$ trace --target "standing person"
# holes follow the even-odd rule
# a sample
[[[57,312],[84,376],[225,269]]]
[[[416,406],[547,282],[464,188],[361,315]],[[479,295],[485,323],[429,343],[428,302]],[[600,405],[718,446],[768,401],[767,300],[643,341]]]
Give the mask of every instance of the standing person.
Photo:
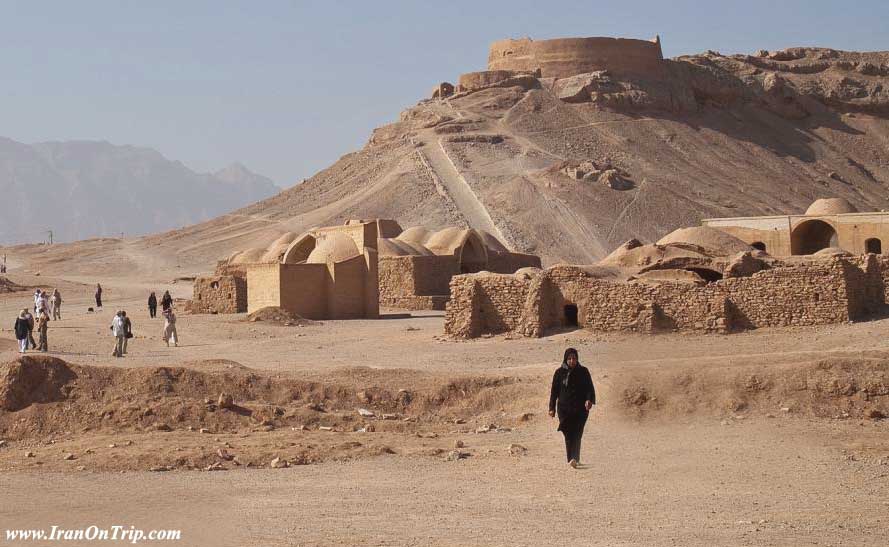
[[[117,312],[112,320],[111,327],[112,333],[115,338],[115,347],[112,353],[113,356],[118,357],[123,357],[123,347],[125,339],[125,329],[123,319],[119,311]]]
[[[154,291],[152,291],[148,298],[148,306],[150,318],[156,318],[157,303],[157,299]]]
[[[120,314],[122,319],[124,330],[124,337],[122,345],[122,354],[126,355],[127,352],[128,340],[134,336],[132,332],[132,324],[130,319],[127,315],[125,311],[121,311]]]
[[[27,308],[21,311],[15,322],[14,330],[16,338],[19,344],[19,353],[25,353],[28,348],[28,341],[30,333],[30,324],[27,316],[28,312]]]
[[[176,327],[176,317],[172,307],[162,312],[165,320],[163,335],[164,340],[168,348],[172,340],[174,347],[178,347],[178,335]]]
[[[97,283],[95,295],[95,299],[96,303],[97,311],[101,309],[102,307],[102,289],[101,284]]]
[[[25,313],[25,318],[28,323],[28,341],[32,349],[37,349],[37,344],[34,340],[33,336],[33,332],[35,325],[34,317],[26,308]]]
[[[37,349],[42,352],[48,352],[48,325],[50,318],[46,310],[41,310],[38,315],[36,322],[36,329],[38,333],[39,342]]]
[[[60,311],[62,303],[62,298],[58,289],[54,289],[50,300],[52,310],[53,320],[61,320],[61,315]]]
[[[48,295],[45,291],[41,291],[40,295],[37,299],[36,306],[36,315],[39,317],[40,314],[45,312],[48,317],[51,313]]]
[[[172,308],[173,303],[173,299],[170,294],[169,291],[165,291],[161,302],[163,311],[166,311]]]
[[[35,314],[39,313],[38,307],[38,303],[40,299],[42,292],[40,289],[37,289],[34,294],[34,312]]]
[[[568,463],[572,468],[576,468],[580,460],[581,441],[585,424],[591,408],[596,402],[594,386],[588,369],[580,364],[577,350],[569,347],[565,352],[561,366],[555,371],[552,382],[549,403],[549,417],[555,416],[558,408],[559,430],[564,434]]]

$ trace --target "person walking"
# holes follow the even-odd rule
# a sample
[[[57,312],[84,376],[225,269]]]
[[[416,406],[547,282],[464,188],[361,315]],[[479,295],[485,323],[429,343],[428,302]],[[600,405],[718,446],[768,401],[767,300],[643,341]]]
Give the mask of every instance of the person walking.
[[[28,323],[28,341],[32,349],[37,349],[37,343],[34,341],[33,332],[35,324],[34,316],[25,308],[25,318]]]
[[[166,311],[172,308],[173,303],[173,299],[169,292],[170,291],[165,291],[161,302],[163,311]]]
[[[172,307],[162,312],[165,320],[163,335],[164,340],[168,348],[172,340],[174,347],[178,347],[178,335],[176,327],[176,317]]]
[[[115,338],[115,347],[112,353],[113,356],[118,357],[123,357],[123,347],[125,339],[125,329],[123,319],[120,312],[117,312],[112,320],[111,327],[112,333]]]
[[[34,312],[35,314],[39,313],[38,307],[38,303],[40,299],[42,292],[40,289],[37,289],[34,294]]]
[[[156,317],[157,305],[157,299],[154,291],[152,291],[148,298],[148,306],[150,317],[152,319]]]
[[[101,284],[97,283],[95,295],[95,299],[96,303],[97,311],[101,309],[102,309],[102,289]]]
[[[62,298],[59,290],[54,288],[50,301],[52,312],[53,320],[61,320],[61,312]]]
[[[51,313],[50,307],[49,298],[47,293],[42,290],[36,302],[36,314],[39,318],[40,313],[46,313],[48,317]]]
[[[127,315],[125,310],[120,312],[123,324],[124,330],[124,337],[122,345],[122,354],[126,356],[127,352],[128,340],[134,337],[132,330],[132,324],[130,319]]]
[[[38,333],[38,351],[44,352],[48,352],[48,325],[50,321],[49,315],[45,310],[38,313],[36,321],[36,329]]]
[[[21,311],[15,322],[14,330],[19,346],[19,353],[25,353],[28,348],[28,340],[31,332],[30,325],[28,318],[28,311],[27,308]]]
[[[591,408],[596,402],[594,386],[588,369],[580,364],[577,350],[569,347],[564,353],[562,365],[554,372],[549,401],[549,416],[553,417],[558,413],[559,424],[558,429],[564,436],[568,463],[572,468],[576,468],[580,461],[581,441],[585,424]]]

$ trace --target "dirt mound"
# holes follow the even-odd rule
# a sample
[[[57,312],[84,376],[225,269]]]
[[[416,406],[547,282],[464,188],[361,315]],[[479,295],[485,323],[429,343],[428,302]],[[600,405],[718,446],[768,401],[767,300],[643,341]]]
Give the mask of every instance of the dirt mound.
[[[26,356],[0,366],[0,438],[23,447],[35,447],[44,452],[59,439],[78,446],[84,462],[94,469],[202,468],[230,462],[193,436],[204,432],[237,440],[240,460],[265,465],[287,446],[288,461],[305,464],[333,458],[352,458],[394,453],[396,449],[439,455],[445,447],[430,451],[421,440],[440,438],[460,424],[464,433],[496,423],[493,429],[518,426],[539,403],[538,382],[508,377],[471,377],[454,379],[404,371],[385,371],[361,367],[345,370],[334,376],[335,383],[259,373],[230,361],[193,362],[190,367],[120,368],[72,365],[56,358]],[[106,438],[125,437],[138,444],[124,460],[92,456]],[[0,453],[0,465],[44,464],[44,460],[22,462],[13,457],[7,462]],[[375,433],[369,438],[330,436],[334,433]],[[396,388],[408,384],[412,389]]]
[[[763,415],[793,414],[822,418],[868,418],[879,419],[889,416],[889,355],[868,356],[854,355],[846,357],[832,357],[812,362],[772,365],[734,369],[731,373],[712,367],[705,370],[690,369],[650,372],[643,377],[637,374],[629,376],[618,384],[619,407],[631,416],[671,418],[696,415],[721,416],[749,413]]]
[[[301,326],[318,325],[322,323],[303,318],[297,314],[276,306],[268,306],[260,309],[247,315],[246,320],[250,322],[264,322],[284,326]]]

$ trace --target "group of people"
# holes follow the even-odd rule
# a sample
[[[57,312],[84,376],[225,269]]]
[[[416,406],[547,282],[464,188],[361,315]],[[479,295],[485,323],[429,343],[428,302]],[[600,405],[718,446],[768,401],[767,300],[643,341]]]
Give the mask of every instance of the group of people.
[[[48,328],[50,320],[60,320],[62,299],[59,289],[54,289],[51,295],[45,291],[39,289],[34,292],[33,314],[26,308],[22,310],[16,320],[14,329],[19,346],[20,353],[26,352],[29,348],[44,352],[48,352]],[[38,342],[33,339],[35,330],[38,335]]]
[[[24,353],[30,348],[44,352],[48,352],[48,328],[50,320],[61,320],[62,296],[57,288],[51,293],[38,289],[34,292],[34,303],[33,314],[26,308],[22,310],[15,322],[14,329],[20,353]],[[116,312],[110,327],[115,343],[112,355],[116,357],[123,357],[127,352],[128,340],[134,337],[132,321],[124,309]],[[165,291],[161,299],[162,315],[164,319],[163,338],[168,347],[172,344],[178,348],[178,334],[176,326],[176,317],[173,307],[173,299],[169,291]],[[156,318],[158,300],[153,290],[148,299],[149,318]],[[102,310],[102,287],[97,283],[95,294],[96,308]],[[33,340],[35,330],[38,335],[38,341]]]

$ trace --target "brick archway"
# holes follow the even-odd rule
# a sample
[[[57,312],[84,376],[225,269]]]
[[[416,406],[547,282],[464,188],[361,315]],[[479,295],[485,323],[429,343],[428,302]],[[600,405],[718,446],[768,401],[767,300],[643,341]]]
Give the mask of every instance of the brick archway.
[[[826,248],[838,246],[838,239],[836,230],[830,223],[823,220],[815,219],[803,221],[795,227],[791,233],[791,254],[796,255],[809,255]]]

